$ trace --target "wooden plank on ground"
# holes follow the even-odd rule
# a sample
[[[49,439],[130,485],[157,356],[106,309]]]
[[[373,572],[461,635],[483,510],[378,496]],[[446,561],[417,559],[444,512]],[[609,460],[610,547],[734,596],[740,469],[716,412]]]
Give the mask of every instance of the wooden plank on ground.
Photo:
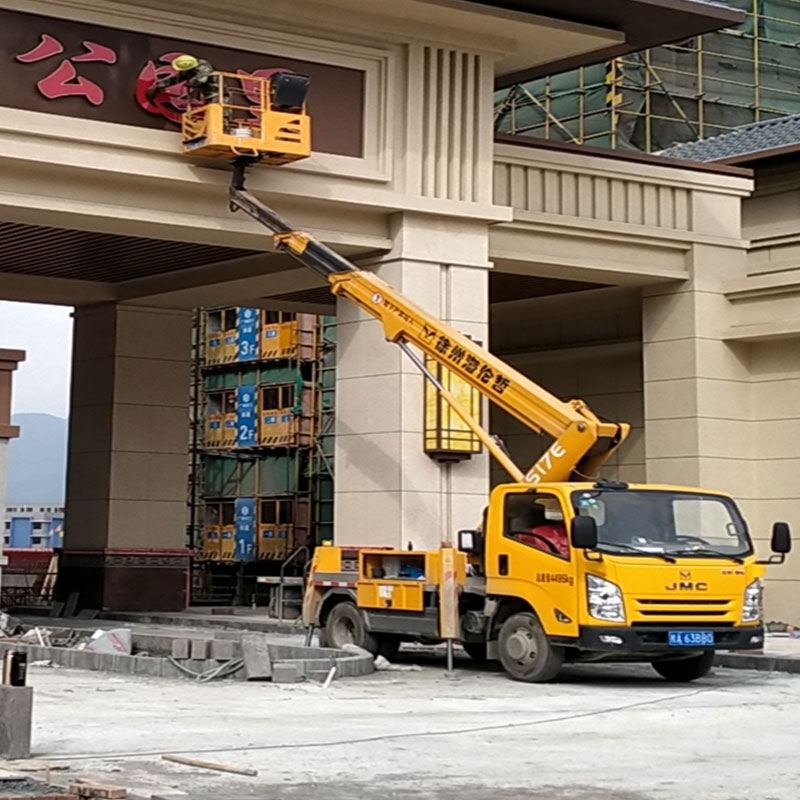
[[[189,766],[206,769],[254,777],[258,775],[258,771],[256,770],[211,762],[208,762],[181,756],[169,755],[163,755],[162,759],[168,761]]]

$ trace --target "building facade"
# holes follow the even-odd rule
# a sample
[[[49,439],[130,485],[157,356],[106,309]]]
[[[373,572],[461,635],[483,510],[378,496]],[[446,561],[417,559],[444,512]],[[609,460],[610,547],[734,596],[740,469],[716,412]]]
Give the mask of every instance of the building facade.
[[[63,548],[64,536],[64,507],[53,503],[48,504],[16,505],[5,507],[4,530],[4,544],[6,548]]]
[[[92,0],[1,0],[0,54],[11,71],[0,91],[0,162],[6,181],[0,200],[0,287],[5,298],[76,306],[65,541],[58,591],[81,591],[82,603],[93,608],[180,609],[187,601],[186,482],[193,309],[201,306],[336,316],[334,539],[342,543],[434,547],[479,520],[493,476],[486,453],[444,463],[426,453],[423,381],[416,367],[385,341],[378,323],[356,308],[334,302],[323,281],[292,264],[248,218],[228,212],[226,169],[182,156],[175,121],[181,101],[154,107],[141,92],[149,79],[168,70],[169,54],[189,49],[223,69],[251,71],[281,67],[310,74],[315,155],[293,166],[253,170],[249,188],[280,212],[562,396],[584,395],[603,416],[630,419],[636,431],[610,468],[609,476],[701,485],[730,491],[741,499],[760,548],[775,517],[800,522],[787,496],[791,464],[772,451],[755,457],[743,437],[753,419],[752,391],[792,357],[796,312],[746,288],[754,281],[741,209],[755,188],[750,169],[630,156],[493,134],[494,86],[593,63],[740,22],[742,15],[717,5],[686,0],[622,0],[614,5],[530,0],[509,11],[487,2],[402,0],[379,5],[362,0],[253,3],[178,2],[167,11],[155,0],[125,4]],[[536,461],[542,442],[501,415],[484,413],[522,465]],[[791,591],[800,575],[790,562],[767,593],[777,615],[794,615]],[[783,322],[779,338],[742,327],[745,313]]]

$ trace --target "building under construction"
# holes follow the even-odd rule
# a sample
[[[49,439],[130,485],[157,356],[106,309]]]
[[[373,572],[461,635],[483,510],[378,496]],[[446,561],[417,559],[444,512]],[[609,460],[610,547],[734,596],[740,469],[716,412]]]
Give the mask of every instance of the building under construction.
[[[192,389],[192,432],[189,492],[189,544],[193,552],[192,603],[260,604],[270,602],[273,587],[280,587],[301,573],[316,542],[332,538],[333,510],[333,425],[335,369],[335,326],[332,318],[242,307],[203,309],[196,313]]]
[[[727,4],[748,13],[744,24],[579,69],[511,86],[497,93],[495,112],[497,131],[548,139],[613,148],[656,152],[677,143],[717,135],[737,126],[795,113],[800,109],[800,0],[728,0]]]

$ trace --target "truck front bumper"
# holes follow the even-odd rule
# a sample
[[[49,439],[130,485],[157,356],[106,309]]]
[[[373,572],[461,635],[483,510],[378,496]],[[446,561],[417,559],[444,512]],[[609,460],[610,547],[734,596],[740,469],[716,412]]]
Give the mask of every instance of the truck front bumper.
[[[668,643],[668,630],[687,630],[679,622],[672,625],[636,625],[628,627],[580,626],[578,644],[580,650],[627,653],[675,653],[691,651],[693,648],[671,647]],[[712,624],[702,626],[702,631],[713,631],[715,644],[712,648],[698,648],[718,650],[741,650],[762,649],[764,645],[764,629],[760,626],[741,627],[717,626]]]

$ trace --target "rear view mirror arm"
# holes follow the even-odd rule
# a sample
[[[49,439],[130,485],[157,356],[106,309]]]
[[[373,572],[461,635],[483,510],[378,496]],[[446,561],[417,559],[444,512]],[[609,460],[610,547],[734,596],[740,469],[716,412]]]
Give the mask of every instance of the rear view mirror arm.
[[[758,560],[754,563],[761,565],[780,565],[785,563],[786,557],[786,553],[781,553],[779,554],[774,554],[769,557],[770,558]]]

